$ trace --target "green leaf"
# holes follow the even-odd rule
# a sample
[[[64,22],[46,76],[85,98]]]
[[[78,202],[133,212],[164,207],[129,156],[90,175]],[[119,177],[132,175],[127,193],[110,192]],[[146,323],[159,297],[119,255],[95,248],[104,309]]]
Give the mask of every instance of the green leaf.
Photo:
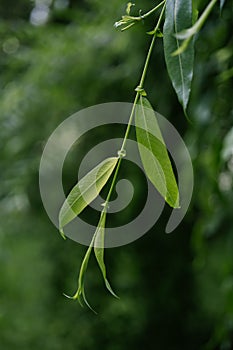
[[[106,274],[106,269],[104,261],[104,234],[106,218],[107,212],[105,207],[101,214],[101,216],[97,227],[87,251],[83,259],[80,270],[79,274],[78,283],[78,287],[76,292],[73,296],[69,296],[64,294],[68,299],[78,300],[81,306],[83,307],[83,302],[95,313],[97,312],[92,308],[87,300],[85,293],[84,282],[85,276],[89,261],[92,250],[94,246],[95,255],[101,271],[104,279],[105,284],[107,288],[113,296],[118,297],[113,291],[107,279]]]
[[[130,2],[127,3],[126,13],[129,15],[130,15],[131,10],[131,6],[132,7],[136,5]]]
[[[63,227],[71,221],[84,210],[84,208],[92,202],[98,195],[108,180],[112,173],[117,163],[118,159],[117,157],[108,158],[103,161],[92,170],[86,175],[75,185],[71,191],[63,204],[59,214],[59,228],[62,235],[64,237]]]
[[[163,36],[163,34],[159,28],[157,29],[155,28],[154,30],[147,32],[147,34],[152,35],[156,35],[156,37],[162,38]]]
[[[199,18],[194,24],[193,26],[187,29],[185,29],[175,34],[175,37],[180,40],[190,40],[196,34],[197,34],[205,23],[213,8],[217,0],[212,0],[207,6]]]
[[[85,293],[84,285],[84,281],[85,275],[89,261],[95,238],[95,233],[86,253],[83,259],[80,270],[79,274],[78,283],[78,288],[76,292],[73,296],[69,296],[65,294],[64,294],[67,298],[75,300],[78,300],[81,306],[83,307],[83,302],[95,313],[97,312],[92,308],[87,300]]]
[[[194,52],[194,47],[193,40],[190,40],[189,45],[186,45],[186,50],[181,53],[178,51],[178,55],[172,55],[179,50],[181,45],[178,39],[174,35],[186,28],[192,26],[192,0],[167,0],[166,7],[165,20],[163,33],[164,41],[164,49],[165,57],[168,73],[179,100],[185,112],[186,110],[189,99],[193,74]]]
[[[152,108],[149,101],[144,97],[140,96],[140,100],[136,110],[135,118],[136,130],[136,134],[138,143],[139,151],[144,169],[147,176],[152,183],[170,206],[175,208],[179,208],[179,195],[178,188],[175,177],[165,144],[156,118],[156,115]]]
[[[106,288],[107,288],[112,295],[118,298],[118,297],[114,292],[111,287],[110,284],[107,279],[106,274],[106,267],[104,261],[104,241],[105,229],[106,215],[106,211],[104,210],[101,215],[101,217],[97,228],[95,233],[94,248],[95,255],[101,271],[103,276]]]

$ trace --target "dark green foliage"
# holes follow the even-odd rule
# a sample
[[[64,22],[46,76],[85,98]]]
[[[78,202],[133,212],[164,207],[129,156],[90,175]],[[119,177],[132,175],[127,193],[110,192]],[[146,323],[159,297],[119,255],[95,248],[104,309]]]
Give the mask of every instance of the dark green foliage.
[[[164,235],[164,229],[170,212],[168,207],[153,230],[132,245],[106,251],[109,278],[122,298],[118,300],[104,293],[98,269],[91,258],[87,277],[88,293],[100,312],[97,316],[61,295],[76,289],[74,282],[78,274],[76,269],[87,249],[68,240],[64,243],[45,214],[39,195],[38,168],[43,146],[50,134],[59,123],[72,113],[84,107],[107,101],[131,101],[148,44],[144,33],[153,28],[153,21],[138,25],[119,36],[113,26],[123,12],[126,5],[119,0],[105,2],[94,0],[79,2],[72,1],[72,5],[62,10],[51,10],[49,23],[34,28],[28,21],[33,3],[20,0],[11,5],[9,1],[1,2],[0,109],[1,184],[0,193],[1,220],[0,235],[0,345],[2,349],[44,350],[103,349],[113,350],[132,349],[231,349],[233,341],[232,248],[233,231],[232,216],[232,160],[221,157],[224,140],[233,124],[232,85],[232,1],[225,1],[221,16],[217,5],[196,40],[196,51],[193,86],[188,113],[192,125],[187,122],[169,82],[162,55],[162,46],[158,45],[153,56],[154,66],[150,68],[146,85],[152,105],[170,120],[184,137],[192,156],[195,175],[195,188],[190,210],[180,227],[171,235]],[[65,187],[73,181],[75,154],[64,168]],[[151,1],[137,1],[137,8],[151,9]],[[198,1],[201,12],[209,1]],[[138,187],[143,196],[144,191],[138,179]]]

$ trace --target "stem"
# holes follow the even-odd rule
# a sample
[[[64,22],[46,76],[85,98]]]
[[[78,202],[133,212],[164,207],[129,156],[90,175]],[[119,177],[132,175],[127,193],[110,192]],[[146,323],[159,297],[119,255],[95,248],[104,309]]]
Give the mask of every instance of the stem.
[[[134,113],[138,98],[139,98],[140,93],[138,92],[137,91],[133,105],[129,119],[129,120],[125,134],[120,151],[119,152],[125,151],[124,150],[124,149],[128,136]],[[114,175],[109,192],[108,193],[105,203],[106,207],[109,202],[112,192],[116,182],[117,177],[121,163],[122,159],[122,157],[119,157],[116,169],[114,173]]]
[[[148,12],[146,15],[149,15],[149,12],[154,11],[163,4],[163,7],[161,12],[157,23],[154,29],[155,34],[153,36],[146,58],[143,70],[138,88],[142,89],[143,91],[143,87],[145,79],[153,49],[156,37],[156,31],[157,31],[159,27],[165,10],[166,0],[162,1],[157,7]],[[133,118],[137,102],[141,94],[139,90],[136,94],[131,112],[125,133],[121,148],[119,152],[125,151],[124,150],[127,141]],[[117,165],[111,185],[111,186],[106,199],[105,204],[106,208],[109,202],[113,189],[115,185],[120,166],[121,164],[122,158],[120,155],[118,161]]]
[[[155,28],[154,29],[155,33],[152,38],[150,46],[146,59],[143,71],[140,82],[139,87],[143,88],[143,86],[147,71],[149,63],[150,58],[152,53],[153,48],[156,37],[156,32],[159,28],[161,22],[165,9],[166,2],[165,2],[161,12],[157,23]]]
[[[134,114],[134,113],[138,99],[140,95],[140,92],[137,92],[135,97],[133,105],[129,119],[126,130],[124,138],[122,144],[120,151],[120,152],[123,151],[127,140],[130,129],[132,122]]]
[[[163,1],[164,5],[159,17],[158,21],[154,29],[155,33],[152,38],[150,46],[148,51],[143,70],[142,74],[138,88],[142,89],[143,91],[143,87],[146,75],[148,69],[149,63],[152,53],[156,37],[156,32],[158,29],[160,25],[165,9],[165,2],[167,1]],[[120,151],[123,151],[127,140],[130,129],[131,126],[134,113],[137,102],[140,95],[140,92],[137,92],[133,105],[130,116],[128,124]]]
[[[163,5],[166,3],[166,0],[163,0],[157,5],[146,13],[142,15],[141,16],[141,11],[140,9],[139,16],[131,16],[130,14],[130,10],[131,9],[127,10],[127,14],[122,16],[122,19],[116,22],[115,22],[114,26],[117,27],[119,27],[123,25],[126,25],[126,27],[122,28],[121,31],[124,31],[128,29],[133,26],[136,22],[140,22],[152,14],[157,10]]]
[[[147,71],[149,62],[152,52],[156,36],[156,32],[160,25],[165,8],[166,0],[163,0],[160,4],[143,16],[143,19],[153,12],[163,4],[163,7],[154,31],[154,34],[148,51],[143,70],[139,85],[136,89],[136,93],[132,109],[130,115],[128,123],[123,140],[120,151],[118,153],[119,158],[117,164],[114,174],[112,182],[101,214],[99,222],[97,227],[100,225],[103,215],[106,214],[109,201],[116,182],[120,166],[122,161],[124,148],[127,140],[134,115],[135,110],[137,102],[143,91],[143,86]],[[83,260],[80,270],[79,274],[78,285],[78,289],[72,299],[78,299],[81,305],[83,305],[82,302],[81,297],[86,304],[90,308],[95,312],[91,307],[87,301],[85,296],[84,285],[84,276],[93,246],[95,241],[96,235],[97,230],[92,238],[91,242]]]
[[[167,0],[164,0],[155,7],[150,10],[146,13],[142,15],[136,16],[129,16],[127,17],[133,20],[140,21],[148,17],[149,16],[162,6],[166,1]],[[124,30],[126,29],[125,27]]]
[[[139,17],[143,19],[149,16],[150,15],[163,5],[166,1],[167,0],[165,0],[160,3],[155,7],[143,15]]]
[[[116,169],[114,173],[114,176],[112,181],[111,186],[109,191],[105,202],[105,206],[101,214],[102,216],[103,211],[106,210],[108,204],[113,190],[116,182],[117,177],[119,170],[121,164],[122,158],[119,158],[118,161]]]

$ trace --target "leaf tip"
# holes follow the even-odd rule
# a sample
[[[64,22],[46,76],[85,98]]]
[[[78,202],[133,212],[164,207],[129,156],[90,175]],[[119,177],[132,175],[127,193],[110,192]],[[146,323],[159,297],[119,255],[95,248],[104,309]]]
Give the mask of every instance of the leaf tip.
[[[63,292],[63,296],[64,296],[69,299],[75,300],[75,297],[74,296],[70,296],[64,293]]]
[[[60,234],[65,241],[67,238],[65,235],[63,230],[61,226],[59,229]]]
[[[113,290],[110,284],[106,278],[105,281],[105,285],[108,290],[115,298],[120,299],[119,295],[118,297],[117,295]]]

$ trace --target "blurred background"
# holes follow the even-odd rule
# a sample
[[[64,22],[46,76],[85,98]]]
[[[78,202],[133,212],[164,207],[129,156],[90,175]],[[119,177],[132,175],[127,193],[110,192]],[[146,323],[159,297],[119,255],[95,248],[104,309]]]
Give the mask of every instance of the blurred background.
[[[63,292],[72,294],[76,290],[78,271],[86,248],[70,240],[64,242],[48,218],[41,202],[38,181],[38,168],[44,145],[51,132],[67,117],[78,110],[99,103],[117,101],[132,102],[150,39],[146,32],[153,28],[153,18],[123,33],[116,31],[113,25],[125,11],[126,3],[122,0],[103,1],[99,0],[17,0],[0,0],[0,147],[1,151],[0,224],[0,348],[5,349],[83,350],[102,349],[114,350],[135,349],[161,350],[200,349],[233,349],[233,198],[232,194],[233,168],[233,101],[232,97],[233,57],[233,10],[231,1],[227,0],[221,14],[217,5],[197,39],[193,88],[188,113],[191,123],[186,119],[171,86],[164,62],[162,42],[157,40],[146,81],[146,89],[153,107],[173,123],[184,139],[191,154],[194,168],[195,184],[191,205],[183,222],[171,235],[165,235],[164,229],[171,210],[167,207],[153,229],[133,244],[107,250],[106,259],[110,281],[121,300],[116,300],[105,291],[100,273],[93,258],[87,271],[86,292],[91,304],[98,310],[98,315],[63,296]],[[70,158],[64,170],[64,187],[68,189],[76,183],[76,156]],[[136,11],[142,9],[144,13],[157,3],[147,0],[137,0]],[[144,194],[140,179],[135,177],[136,187]],[[199,9],[203,9],[209,1],[199,0]]]

